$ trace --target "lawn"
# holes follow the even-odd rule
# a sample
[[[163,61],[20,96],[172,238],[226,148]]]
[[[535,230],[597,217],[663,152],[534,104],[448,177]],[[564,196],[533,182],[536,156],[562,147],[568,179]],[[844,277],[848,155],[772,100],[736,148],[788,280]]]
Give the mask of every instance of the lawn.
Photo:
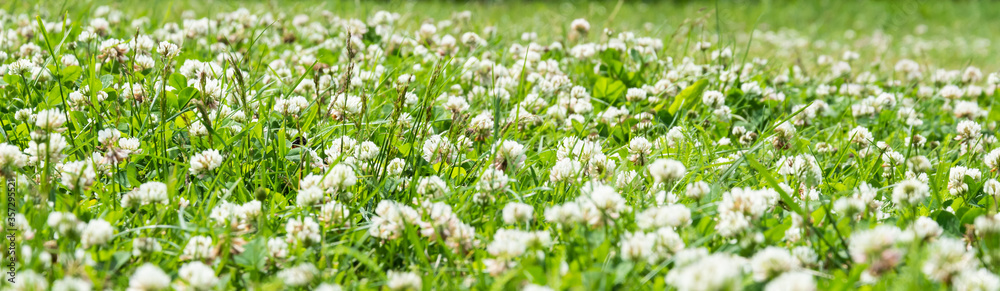
[[[1000,111],[999,11],[994,3],[974,1],[616,1],[380,2],[358,1],[11,1],[0,5],[0,178],[5,184],[7,222],[0,225],[9,250],[3,254],[6,277],[0,288],[18,290],[809,290],[1000,290],[1000,142],[996,137]]]

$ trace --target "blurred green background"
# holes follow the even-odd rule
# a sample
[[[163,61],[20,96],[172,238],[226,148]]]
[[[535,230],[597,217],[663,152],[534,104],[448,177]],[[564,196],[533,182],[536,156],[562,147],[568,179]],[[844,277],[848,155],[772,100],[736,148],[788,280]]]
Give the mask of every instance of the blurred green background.
[[[679,32],[686,33],[685,24],[693,24],[690,33],[677,38],[692,37],[713,42],[713,49],[726,46],[740,50],[744,48],[754,27],[761,31],[785,31],[785,35],[831,43],[854,44],[877,31],[891,40],[893,49],[908,50],[919,40],[931,43],[940,42],[933,51],[919,54],[926,61],[960,68],[972,63],[986,70],[996,70],[998,57],[994,39],[1000,29],[1000,4],[990,1],[939,1],[917,0],[885,1],[750,1],[730,0],[708,1],[400,1],[225,1],[165,0],[86,1],[64,0],[60,1],[10,1],[0,5],[10,13],[39,15],[51,21],[66,13],[73,19],[80,19],[102,5],[107,5],[121,10],[132,17],[148,17],[155,28],[165,22],[178,22],[186,11],[200,17],[214,17],[215,13],[228,12],[244,7],[255,13],[271,12],[288,20],[298,14],[311,15],[313,20],[321,19],[322,11],[329,11],[340,17],[365,19],[377,10],[385,10],[400,13],[402,23],[411,25],[448,19],[456,13],[467,10],[473,13],[472,26],[495,26],[498,36],[519,41],[522,32],[536,32],[540,43],[563,39],[572,19],[585,18],[589,20],[595,33],[609,27],[614,32],[629,30],[644,35],[668,38]],[[818,47],[803,55],[827,53],[837,56],[845,49]],[[765,55],[770,49],[767,45],[755,43],[753,47]],[[882,58],[862,52],[862,58]],[[884,58],[893,58],[891,53]]]

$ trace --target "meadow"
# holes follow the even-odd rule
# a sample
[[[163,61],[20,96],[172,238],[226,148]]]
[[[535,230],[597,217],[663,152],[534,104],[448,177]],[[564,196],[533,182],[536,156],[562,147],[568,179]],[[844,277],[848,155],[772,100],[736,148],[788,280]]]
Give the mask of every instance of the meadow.
[[[2,290],[921,290],[1000,290],[1000,141],[996,137],[1000,111],[999,9],[987,1],[905,1],[451,2],[285,1],[86,1],[14,1],[0,4],[0,175],[6,187]]]

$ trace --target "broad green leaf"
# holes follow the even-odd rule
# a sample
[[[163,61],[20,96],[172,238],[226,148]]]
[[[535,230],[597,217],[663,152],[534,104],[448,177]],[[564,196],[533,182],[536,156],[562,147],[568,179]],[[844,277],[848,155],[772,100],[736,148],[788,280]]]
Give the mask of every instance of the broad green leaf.
[[[708,83],[707,79],[701,79],[686,88],[679,94],[675,97],[673,102],[668,109],[668,112],[673,115],[677,113],[683,107],[690,107],[697,103],[698,99],[700,98],[707,87]],[[661,110],[665,103],[662,103],[656,107],[656,111]]]
[[[626,86],[623,82],[606,77],[600,77],[594,85],[593,93],[593,97],[607,102],[611,104],[624,94],[626,90]]]
[[[945,211],[937,211],[934,216],[937,223],[946,231],[953,235],[960,236],[960,227],[959,222],[955,215],[949,212]]]
[[[83,72],[82,68],[79,66],[70,66],[62,69],[61,74],[62,72],[62,82],[74,82],[82,76]]]
[[[964,225],[973,224],[975,220],[975,219],[982,215],[983,215],[987,212],[984,209],[980,208],[974,208],[972,209],[971,209],[963,215],[962,216],[961,222],[964,227]]]
[[[183,75],[176,73],[170,75],[168,85],[175,88],[176,90],[180,90],[187,87],[187,79]]]
[[[194,98],[198,92],[193,87],[187,87],[180,91],[177,97],[177,104],[178,108],[184,108],[192,98]]]
[[[109,74],[105,74],[107,75],[102,75],[100,78],[100,83],[101,81],[102,88],[112,88],[112,85],[114,81],[114,76],[113,76]]]
[[[63,103],[64,100],[69,93],[73,91],[68,88],[64,87],[60,85],[59,87],[53,87],[46,95],[46,104],[47,108],[55,107]]]
[[[234,257],[234,260],[238,265],[250,268],[259,271],[264,271],[266,267],[267,259],[265,252],[265,241],[261,238],[257,238],[243,246],[244,251]]]

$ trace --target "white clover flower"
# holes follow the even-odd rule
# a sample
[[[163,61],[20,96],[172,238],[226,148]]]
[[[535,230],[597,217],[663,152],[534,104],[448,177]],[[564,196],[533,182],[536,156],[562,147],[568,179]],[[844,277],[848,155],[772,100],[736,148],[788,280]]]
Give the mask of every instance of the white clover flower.
[[[746,263],[746,259],[728,254],[713,254],[704,257],[691,264],[686,264],[670,271],[666,277],[666,283],[682,291],[711,290],[737,290],[741,285],[744,267]]]
[[[352,138],[347,136],[339,136],[341,137],[334,138],[330,145],[324,152],[327,156],[327,163],[335,163],[341,156],[346,155],[353,155],[358,144],[358,142]]]
[[[844,197],[837,199],[834,203],[834,210],[838,213],[853,217],[854,216],[865,211],[867,206],[866,202],[856,197]]]
[[[332,167],[328,173],[324,176],[321,184],[324,189],[326,189],[337,192],[345,192],[351,187],[357,184],[357,177],[354,171],[350,166],[343,164],[339,164]]]
[[[259,217],[261,214],[261,206],[262,208],[261,202],[256,200],[251,201],[247,202],[240,206],[237,210],[238,215],[247,219],[253,219]]]
[[[989,169],[994,170],[1000,170],[1000,147],[992,150],[984,156],[984,162],[988,167]]]
[[[864,37],[851,29],[831,39],[813,39],[793,29],[761,29],[765,46],[742,48],[706,38],[695,38],[690,56],[671,56],[654,24],[594,28],[586,18],[567,18],[561,27],[524,28],[478,25],[469,10],[413,21],[387,10],[356,18],[333,11],[296,12],[236,10],[211,13],[183,11],[176,22],[161,23],[108,6],[99,6],[84,20],[41,19],[37,28],[27,16],[0,12],[0,77],[12,96],[0,146],[0,176],[13,185],[23,213],[11,212],[9,229],[24,243],[18,249],[24,267],[9,287],[14,290],[119,290],[210,290],[239,287],[241,271],[217,275],[218,257],[255,250],[279,289],[341,290],[343,278],[317,263],[322,244],[352,246],[365,255],[399,251],[383,270],[362,270],[355,277],[385,277],[367,283],[388,290],[473,289],[540,261],[557,260],[559,276],[576,276],[560,254],[600,238],[612,240],[608,257],[660,273],[664,285],[677,290],[818,290],[830,272],[826,254],[846,253],[861,273],[858,286],[885,286],[911,266],[934,287],[958,290],[1000,290],[994,254],[976,242],[1000,239],[1000,214],[949,207],[930,194],[964,198],[966,205],[1000,199],[1000,141],[990,107],[1000,88],[1000,73],[980,61],[949,69],[945,60],[914,58],[944,49],[957,57],[985,54],[991,47],[981,32],[945,40],[918,25],[913,37],[876,32]],[[800,201],[808,214],[825,203],[834,213],[824,222],[788,211],[776,190],[741,184],[762,184],[739,161],[751,152],[779,176],[779,190]],[[591,77],[607,75],[609,57],[619,56],[624,72],[651,65],[659,71],[609,93]],[[665,121],[657,113],[698,80],[716,80],[695,97],[700,104]],[[116,285],[96,281],[109,275],[94,259],[124,249],[141,265],[121,267]],[[816,247],[812,227],[838,227],[837,221],[853,228],[831,246]],[[973,222],[965,238],[948,236],[953,225],[939,224],[933,213],[951,212]],[[49,53],[39,42],[74,28],[81,27],[62,52]],[[423,286],[429,268],[478,270],[487,274],[465,273]],[[72,210],[36,191],[44,187],[82,199]],[[230,46],[254,41],[277,50],[258,56]],[[847,188],[828,180],[844,170],[861,169],[870,177],[847,178]],[[558,289],[534,279],[514,282],[514,288],[537,291]],[[162,228],[176,206],[187,234]],[[170,160],[179,160],[189,171],[168,180]],[[803,53],[815,58],[807,64],[773,67]],[[44,216],[46,230],[34,231],[28,220]],[[298,139],[282,145],[255,142],[263,138]],[[716,237],[706,241],[699,235],[707,225]],[[52,277],[49,269],[72,269],[63,277]],[[729,100],[729,90],[742,90],[741,100]],[[278,30],[258,36],[253,33],[270,26]],[[774,219],[786,226],[772,233]],[[428,258],[430,265],[411,262],[415,258]]]
[[[546,231],[534,232],[530,232],[517,230],[503,229],[499,229],[494,236],[494,240],[486,247],[488,253],[502,261],[506,261],[524,254],[531,248],[542,247],[548,247],[551,243],[551,237]]]
[[[434,176],[422,177],[418,180],[418,184],[416,189],[418,194],[433,197],[441,197],[449,193],[449,188],[446,182],[439,177],[435,175]]]
[[[800,271],[793,271],[791,272],[786,272],[770,281],[765,285],[764,290],[767,291],[812,291],[816,290],[816,284],[812,274]]]
[[[289,237],[290,242],[310,244],[319,242],[321,238],[319,224],[314,221],[312,217],[306,217],[301,220],[297,218],[290,218],[286,224],[285,229]]]
[[[718,207],[719,216],[716,228],[723,236],[731,236],[741,232],[750,227],[751,220],[757,219],[762,216],[766,210],[775,204],[777,200],[777,193],[771,189],[754,190],[749,188],[734,188],[729,191],[724,193],[722,200]]]
[[[237,216],[237,211],[238,205],[225,201],[224,201],[213,208],[209,217],[214,221],[220,226],[231,226],[234,228],[238,228],[239,219]]]
[[[630,154],[629,160],[639,165],[643,165],[646,161],[646,157],[652,153],[652,149],[653,145],[645,138],[640,136],[632,139],[629,143],[628,148]]]
[[[43,130],[50,132],[60,132],[64,130],[63,126],[67,120],[65,114],[62,110],[55,108],[57,109],[47,109],[39,111],[35,116],[35,126]]]
[[[914,156],[907,160],[907,165],[910,170],[918,173],[922,173],[926,172],[931,169],[932,166],[929,159],[924,156]]]
[[[7,74],[12,75],[23,75],[32,71],[36,67],[37,66],[28,59],[18,59],[12,63],[7,66]]]
[[[53,282],[52,290],[72,290],[87,291],[92,290],[92,283],[86,279],[70,277],[64,277],[61,279],[59,279]]]
[[[591,27],[590,24],[587,20],[582,18],[577,18],[579,19],[575,19],[571,22],[570,29],[577,32],[582,33],[588,33]]]
[[[675,147],[686,140],[686,138],[683,127],[677,126],[673,126],[667,133],[667,134],[659,138],[666,142],[669,147]]]
[[[604,185],[597,182],[587,182],[581,189],[582,195],[575,200],[580,206],[582,218],[589,226],[601,226],[607,223],[620,218],[621,213],[631,210],[625,200],[617,190],[610,186]]]
[[[400,272],[388,270],[386,277],[388,281],[386,286],[391,290],[397,291],[400,290],[422,290],[422,278],[414,272]]]
[[[194,236],[187,243],[180,257],[181,260],[195,260],[210,259],[214,257],[213,251],[214,245],[211,237],[204,236]]]
[[[189,170],[190,174],[200,176],[212,171],[220,166],[223,162],[223,158],[219,151],[213,149],[211,150],[206,150],[191,157]]]
[[[15,120],[27,123],[34,123],[36,119],[36,117],[32,109],[28,108],[24,108],[17,111],[14,116]]]
[[[162,245],[154,238],[142,237],[133,239],[132,244],[132,255],[135,257],[139,257],[143,255],[148,254],[158,253],[162,251]]]
[[[981,134],[982,127],[977,122],[968,120],[963,120],[958,123],[957,128],[958,135],[955,139],[964,140],[975,140],[979,138]]]
[[[395,158],[389,162],[386,168],[386,174],[397,177],[401,175],[406,168],[406,161],[400,158]]]
[[[160,182],[153,181],[145,183],[122,196],[122,203],[123,207],[126,207],[134,205],[145,205],[157,203],[165,203],[169,200],[167,184]]]
[[[449,162],[457,158],[457,151],[446,136],[438,135],[434,135],[424,141],[422,149],[422,157],[428,162],[434,164],[442,162]]]
[[[670,159],[657,159],[650,164],[648,168],[650,174],[653,178],[655,183],[672,182],[684,177],[686,173],[686,167],[681,162]]]
[[[155,62],[152,57],[145,55],[138,55],[134,58],[135,68],[139,71],[150,69],[154,67],[155,66]]]
[[[638,173],[633,170],[618,172],[615,181],[615,186],[619,188],[624,188],[629,187],[636,183],[638,183],[637,180]]]
[[[98,132],[98,143],[106,145],[115,144],[121,136],[121,132],[116,129],[112,128],[106,128]]]
[[[1000,234],[1000,214],[995,215],[982,215],[978,217],[974,220],[974,224],[975,230],[977,235],[982,236],[989,236],[993,235]]]
[[[297,115],[308,107],[309,103],[304,97],[300,96],[294,96],[288,99],[279,98],[274,100],[275,101],[273,110],[283,115],[290,116]]]
[[[279,260],[287,258],[289,250],[288,244],[285,240],[278,238],[270,238],[267,243],[268,257]]]
[[[638,102],[643,101],[647,99],[647,91],[640,88],[628,88],[627,92],[626,93],[626,99],[630,102]]]
[[[80,238],[82,247],[87,248],[95,246],[102,246],[106,244],[111,240],[115,230],[110,223],[102,219],[95,219],[88,222],[86,226],[83,230]]]
[[[525,291],[553,291],[555,290],[547,286],[531,284],[527,284],[520,290]]]
[[[671,228],[679,228],[685,226],[690,225],[691,221],[691,211],[682,204],[673,204],[671,205],[654,207],[644,210],[636,215],[636,222],[640,229],[652,229],[668,227]]]
[[[364,141],[357,147],[356,151],[355,156],[358,160],[365,161],[369,161],[374,159],[378,156],[380,148],[373,142],[369,141]]]
[[[219,279],[215,274],[214,270],[200,261],[192,261],[181,266],[178,272],[178,276],[186,283],[186,286],[195,290],[205,290],[212,289],[219,283]]]
[[[800,262],[786,249],[770,246],[755,254],[750,260],[751,269],[753,270],[753,276],[754,280],[761,282],[778,276],[790,271],[797,270],[800,266]]]
[[[415,76],[411,74],[402,74],[398,77],[397,82],[402,85],[407,85],[415,81]]]
[[[319,271],[312,263],[304,263],[282,270],[276,276],[285,284],[293,287],[306,286],[314,280],[319,273]]]
[[[68,235],[72,233],[79,233],[85,228],[87,224],[80,221],[77,218],[73,213],[67,212],[62,212],[54,211],[49,214],[46,224],[51,228],[55,229],[60,235]]]
[[[350,211],[347,206],[340,203],[336,201],[331,201],[322,205],[319,216],[320,221],[327,225],[338,225],[347,222],[347,219],[350,215]]]
[[[780,140],[788,140],[794,137],[797,131],[794,126],[794,125],[786,121],[777,125],[774,129],[775,137]]]
[[[526,159],[526,153],[524,146],[515,141],[509,140],[503,140],[497,150],[493,163],[495,169],[506,171],[517,171],[523,167]]]
[[[562,182],[574,182],[581,173],[583,169],[581,163],[572,159],[561,159],[556,162],[550,171],[550,179],[553,183]]]
[[[994,197],[995,201],[1000,201],[1000,183],[995,179],[990,179],[985,182],[983,186],[983,190],[985,193]]]
[[[351,117],[360,113],[362,108],[362,100],[360,97],[352,95],[341,95],[334,98],[330,105],[336,112],[333,114],[342,116],[346,115]]]
[[[447,100],[443,105],[444,108],[453,113],[460,113],[464,112],[470,108],[470,106],[467,101],[463,98],[455,96],[450,96]]]
[[[815,157],[809,154],[803,154],[790,157],[782,157],[777,163],[778,167],[778,174],[793,176],[799,181],[804,182],[811,181],[811,183],[820,184],[823,179],[822,169],[820,167]]]
[[[13,290],[48,290],[49,286],[47,279],[44,276],[37,273],[32,270],[26,270],[18,273],[11,284],[10,282],[7,288]]]
[[[965,270],[973,270],[979,268],[979,261],[974,254],[967,251],[966,244],[959,240],[945,237],[938,240],[931,244],[929,248],[930,254],[921,269],[925,275],[932,280],[940,282],[948,282],[954,276]]]
[[[480,191],[489,192],[501,192],[505,190],[509,181],[509,177],[502,171],[490,168],[483,171],[479,180],[476,185],[476,189]]]
[[[188,131],[190,135],[195,136],[208,136],[208,132],[207,128],[201,123],[199,122],[195,122],[190,124],[189,125]]]
[[[653,255],[653,249],[655,242],[655,237],[651,235],[648,235],[640,231],[637,232],[627,233],[620,239],[620,253],[622,260],[631,261],[638,261],[649,260]]]
[[[322,189],[315,187],[308,187],[310,188],[300,189],[296,197],[296,204],[300,207],[310,207],[320,202],[324,199],[325,193]]]
[[[880,225],[872,229],[856,231],[849,239],[849,247],[851,258],[857,263],[866,263],[870,266],[885,266],[890,267],[896,264],[901,255],[899,250],[894,246],[901,233],[900,229],[891,225]]]
[[[503,221],[507,224],[515,224],[529,221],[533,218],[533,214],[534,210],[530,205],[522,203],[512,202],[505,205],[502,212]]]
[[[917,204],[929,196],[929,186],[925,183],[920,181],[909,179],[911,180],[905,180],[896,185],[893,189],[892,198],[893,203],[903,206],[908,206]]]
[[[69,162],[62,165],[61,183],[69,189],[72,190],[78,189],[83,190],[87,190],[96,181],[96,174],[94,165],[86,161],[75,161],[73,162]]]
[[[725,104],[725,97],[720,91],[710,90],[703,93],[702,97],[702,101],[704,105],[714,108],[719,108]]]
[[[964,270],[953,279],[954,290],[963,291],[996,290],[1000,289],[1000,277],[985,268]]]
[[[180,52],[180,48],[176,45],[169,42],[163,41],[158,44],[156,52],[160,54],[167,58],[172,58],[177,56]]]
[[[818,256],[814,250],[810,247],[806,246],[798,246],[791,250],[792,254],[805,266],[810,266],[815,265],[818,261]]]
[[[118,140],[118,148],[126,150],[131,153],[141,153],[142,151],[140,148],[141,144],[138,138],[122,138]]]
[[[841,61],[840,62],[834,63],[830,68],[830,75],[833,76],[842,76],[851,72],[852,68],[851,67],[847,62]]]
[[[424,38],[428,38],[436,33],[437,33],[437,27],[432,24],[431,24],[426,23],[421,25],[419,30],[417,34]]]
[[[253,200],[242,205],[238,205],[227,201],[223,201],[215,206],[209,216],[218,226],[228,226],[235,231],[246,231],[250,230],[255,219],[261,215],[260,211],[261,205],[260,201]]]
[[[963,167],[964,166],[957,166],[950,169],[949,173],[948,188],[949,192],[953,195],[959,195],[968,191],[968,184],[964,183],[967,177],[977,181],[981,178],[982,174],[979,169]]]
[[[557,149],[557,158],[560,159],[573,158],[581,160],[588,160],[595,155],[603,152],[602,147],[600,143],[583,140],[578,139],[574,137],[565,137],[559,143]]]
[[[863,147],[867,146],[875,140],[871,132],[866,128],[861,126],[857,126],[851,130],[848,134],[851,142]]]
[[[654,232],[650,233],[650,235],[654,236],[655,242],[653,250],[656,253],[655,260],[664,259],[668,259],[685,247],[685,243],[681,237],[673,229],[666,227],[658,229]]]
[[[964,92],[958,86],[952,85],[945,85],[938,93],[939,95],[947,99],[959,99],[964,96]]]
[[[711,192],[711,188],[708,183],[702,181],[698,181],[688,185],[685,192],[686,196],[690,198],[695,200],[699,200],[707,194]]]
[[[556,205],[545,209],[544,214],[546,221],[559,224],[560,225],[571,225],[580,222],[582,219],[582,211],[577,203],[573,202],[569,202],[561,205]]]
[[[128,289],[130,291],[143,291],[168,290],[171,281],[170,276],[158,267],[148,262],[137,268],[131,277]]]

